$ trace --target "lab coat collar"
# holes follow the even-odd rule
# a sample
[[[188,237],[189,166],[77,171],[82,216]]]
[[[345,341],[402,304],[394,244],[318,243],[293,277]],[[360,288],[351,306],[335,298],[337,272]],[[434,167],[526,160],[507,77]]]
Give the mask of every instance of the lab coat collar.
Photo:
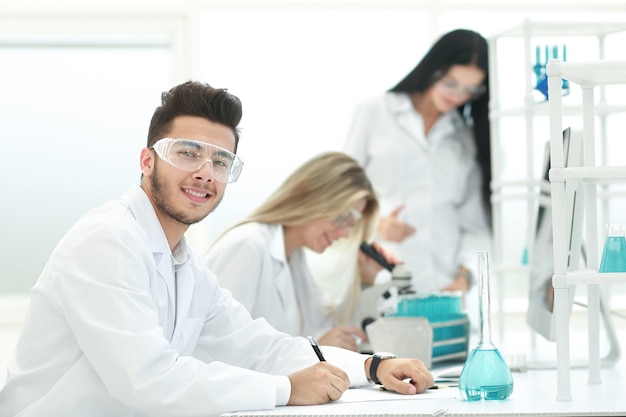
[[[167,239],[150,200],[145,192],[140,186],[136,184],[128,191],[124,195],[121,199],[127,202],[132,213],[136,220],[147,234],[148,242],[151,252],[156,255],[160,255],[167,254],[169,258],[172,254]]]
[[[417,137],[423,137],[424,128],[423,121],[420,113],[415,110],[409,94],[404,92],[389,92],[387,95],[387,106],[397,119],[399,124],[409,133],[414,135],[416,131],[421,133]],[[433,127],[429,136],[436,138],[444,138],[449,137],[451,133],[462,129],[465,124],[461,116],[455,108],[441,115]]]
[[[409,93],[401,92],[390,92],[386,95],[387,99],[387,105],[391,112],[397,116],[404,113],[417,113],[414,108]],[[442,115],[442,117],[449,118],[451,123],[458,128],[465,123],[456,108]]]
[[[175,264],[183,264],[189,260],[189,248],[187,244],[187,240],[184,235],[172,253],[167,238],[150,200],[144,190],[138,185],[136,185],[126,192],[122,198],[127,202],[134,217],[148,235],[148,240],[152,253],[156,256],[166,254],[174,257]]]
[[[284,232],[283,226],[280,223],[275,225],[271,225],[271,231],[273,236],[270,243],[270,252],[272,257],[277,260],[286,265],[288,262],[285,249]]]
[[[387,97],[388,108],[390,109],[393,114],[397,115],[411,111],[415,113],[410,97],[409,93],[399,92],[391,92],[386,95]]]
[[[148,244],[153,255],[158,269],[162,274],[161,268],[171,268],[172,264],[171,257],[175,265],[182,265],[190,260],[189,248],[184,235],[172,254],[165,234],[150,200],[145,192],[139,185],[135,185],[121,198],[127,202],[134,217],[144,230],[147,235]]]
[[[303,249],[296,249],[288,260],[285,247],[284,228],[282,224],[269,224],[269,231],[271,235],[271,239],[269,245],[271,257],[281,264],[281,270],[274,277],[277,284],[277,289],[282,307],[288,311],[292,311],[293,307],[288,307],[288,305],[293,305],[294,302],[299,304],[298,311],[299,309],[298,317],[293,319],[298,320],[299,333],[303,330],[302,313],[302,308],[306,308],[307,303],[298,303],[298,291],[297,287],[303,283],[296,284],[296,277],[303,275],[298,271],[303,268],[306,270],[306,265],[301,254]],[[284,283],[286,278],[289,282],[289,284]],[[312,294],[307,294],[307,296],[312,296]]]
[[[171,294],[175,294],[176,321],[170,344],[175,345],[183,343],[182,336],[184,328],[179,321],[186,317],[194,294],[195,280],[191,263],[189,249],[184,235],[172,254],[167,239],[150,200],[141,187],[137,185],[131,188],[122,198],[128,205],[133,215],[147,235],[148,243],[153,254],[156,267],[161,277],[172,277],[172,265],[175,271],[175,281],[168,285],[176,285],[176,290]]]

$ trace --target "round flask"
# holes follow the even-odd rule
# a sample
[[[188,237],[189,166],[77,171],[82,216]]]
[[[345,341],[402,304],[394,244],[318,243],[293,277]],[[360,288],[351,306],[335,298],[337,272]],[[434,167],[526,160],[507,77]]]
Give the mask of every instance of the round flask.
[[[478,252],[478,288],[480,296],[479,303],[479,341],[466,360],[459,378],[459,387],[462,397],[468,401],[493,400],[503,400],[509,397],[513,390],[513,381],[510,369],[498,350],[491,341],[489,279],[489,261],[487,252]]]

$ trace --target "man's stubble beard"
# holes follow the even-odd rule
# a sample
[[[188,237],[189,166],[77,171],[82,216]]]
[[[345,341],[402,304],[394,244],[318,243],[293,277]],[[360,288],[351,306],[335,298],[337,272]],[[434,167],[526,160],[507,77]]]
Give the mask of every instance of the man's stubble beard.
[[[223,199],[223,194],[212,209],[206,214],[199,217],[192,217],[181,211],[175,209],[170,203],[167,197],[167,186],[159,178],[157,166],[159,164],[155,164],[153,172],[150,181],[154,203],[161,212],[173,220],[185,225],[190,226],[199,222],[205,218],[217,208]]]

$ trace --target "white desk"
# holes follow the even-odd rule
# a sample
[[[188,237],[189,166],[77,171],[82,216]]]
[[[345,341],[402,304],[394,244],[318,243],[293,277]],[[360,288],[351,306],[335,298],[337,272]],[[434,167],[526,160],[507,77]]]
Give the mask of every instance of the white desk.
[[[223,415],[240,417],[255,416],[374,416],[467,416],[481,414],[492,416],[534,416],[538,415],[553,416],[591,416],[595,415],[618,416],[626,416],[626,367],[614,368],[602,370],[603,385],[588,385],[586,381],[588,373],[586,369],[572,370],[572,402],[556,401],[556,370],[534,371],[513,374],[514,380],[514,390],[510,398],[504,401],[482,402],[465,402],[460,397],[456,398],[412,400],[405,400],[398,394],[398,400],[386,401],[369,401],[354,403],[334,403],[316,406],[297,406],[279,407],[274,410],[268,411],[230,413]]]
[[[554,358],[554,369],[544,370],[528,370],[524,372],[513,372],[514,388],[512,395],[506,401],[480,402],[467,402],[462,400],[457,388],[446,388],[456,390],[456,398],[428,399],[415,399],[407,400],[398,394],[396,400],[386,401],[340,402],[316,406],[297,406],[279,407],[273,410],[265,411],[230,413],[223,416],[241,417],[256,416],[378,416],[390,417],[401,416],[468,416],[482,414],[492,416],[626,416],[626,358],[622,358],[614,367],[601,369],[601,385],[588,385],[588,368],[571,369],[572,393],[572,401],[556,401],[557,377],[555,347],[554,343],[538,340],[537,348],[544,360]],[[522,335],[507,335],[508,344],[502,343],[498,347],[505,358],[529,352],[527,333]],[[579,334],[578,343],[583,349],[586,345],[586,338],[584,334]],[[626,332],[620,328],[619,336],[624,347],[626,344]],[[585,358],[581,352],[578,357]],[[437,368],[432,373],[437,374]]]

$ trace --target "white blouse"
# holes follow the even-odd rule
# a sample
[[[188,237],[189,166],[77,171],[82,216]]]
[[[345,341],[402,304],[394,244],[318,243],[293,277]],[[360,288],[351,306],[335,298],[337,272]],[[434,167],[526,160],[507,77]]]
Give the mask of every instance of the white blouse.
[[[489,250],[491,240],[486,215],[481,199],[481,176],[471,132],[455,109],[441,116],[426,137],[422,116],[413,109],[409,94],[404,93],[385,93],[361,103],[356,109],[344,150],[360,162],[365,169],[381,202],[381,215],[386,216],[399,205],[406,205],[399,218],[415,226],[418,232],[399,243],[381,242],[399,256],[411,272],[417,291],[436,292],[453,281],[459,265],[464,265],[475,273],[477,263],[476,250]]]
[[[204,259],[209,268],[217,274],[223,287],[232,291],[233,297],[245,305],[254,318],[263,317],[272,325],[278,329],[292,335],[319,337],[332,328],[332,318],[324,303],[323,295],[313,279],[307,263],[304,249],[296,249],[287,260],[285,251],[284,234],[282,225],[259,223],[246,223],[229,231],[217,241],[207,253]]]

